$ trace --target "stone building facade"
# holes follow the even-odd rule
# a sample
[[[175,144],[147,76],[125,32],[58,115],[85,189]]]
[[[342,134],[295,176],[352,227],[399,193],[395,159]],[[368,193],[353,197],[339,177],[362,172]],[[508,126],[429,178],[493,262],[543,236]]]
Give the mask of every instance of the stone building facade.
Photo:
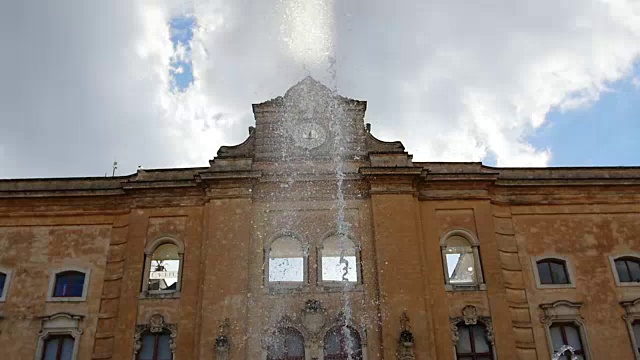
[[[206,168],[142,170],[128,177],[0,180],[0,346],[3,359],[443,359],[550,359],[554,352],[565,350],[587,359],[640,359],[640,168],[495,168],[476,163],[414,162],[401,143],[378,141],[364,122],[366,102],[342,98],[308,77],[278,98],[253,106],[256,124],[243,144],[222,148]]]

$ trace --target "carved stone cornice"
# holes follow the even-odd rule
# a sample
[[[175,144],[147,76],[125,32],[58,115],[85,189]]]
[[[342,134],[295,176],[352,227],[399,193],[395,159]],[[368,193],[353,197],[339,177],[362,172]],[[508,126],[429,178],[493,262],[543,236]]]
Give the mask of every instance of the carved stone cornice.
[[[370,194],[417,194],[417,182],[423,169],[412,167],[361,167],[359,171],[369,183],[370,189]]]
[[[543,311],[540,320],[543,324],[548,325],[555,321],[573,321],[581,323],[585,320],[579,313],[583,303],[564,300],[559,300],[552,303],[548,303],[540,304],[539,306]]]

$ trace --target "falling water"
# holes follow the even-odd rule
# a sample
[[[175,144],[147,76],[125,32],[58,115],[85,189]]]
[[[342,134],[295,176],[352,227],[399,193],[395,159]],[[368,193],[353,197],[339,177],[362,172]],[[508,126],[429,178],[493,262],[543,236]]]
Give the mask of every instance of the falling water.
[[[579,355],[575,355],[575,350],[572,346],[568,345],[563,345],[563,346],[553,353],[552,360],[558,360],[562,357],[569,360],[582,360],[583,358]]]
[[[352,313],[349,293],[346,289],[349,284],[349,271],[357,271],[357,264],[350,264],[345,252],[347,251],[347,234],[349,234],[350,226],[345,217],[346,202],[345,197],[345,162],[346,148],[350,134],[345,129],[348,124],[348,117],[341,105],[337,91],[336,66],[334,51],[334,19],[333,0],[284,0],[285,6],[283,29],[284,40],[295,60],[307,69],[316,68],[324,68],[330,80],[329,86],[333,96],[330,105],[325,109],[331,117],[331,126],[334,138],[333,144],[334,148],[332,161],[336,180],[335,208],[336,214],[336,232],[340,239],[340,247],[339,266],[343,266],[341,277],[344,287],[342,293],[342,307],[341,311],[344,317],[343,335],[349,352],[354,348],[354,340],[347,324],[351,323]],[[355,354],[349,354],[350,360]],[[311,98],[304,101],[315,101]]]

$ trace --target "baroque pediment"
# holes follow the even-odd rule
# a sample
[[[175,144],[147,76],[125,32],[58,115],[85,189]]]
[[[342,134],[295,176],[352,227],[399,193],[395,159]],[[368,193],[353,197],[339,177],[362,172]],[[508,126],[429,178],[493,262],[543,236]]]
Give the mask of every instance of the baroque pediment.
[[[284,95],[253,106],[256,127],[250,127],[249,136],[243,143],[233,146],[222,146],[211,163],[212,171],[252,170],[255,163],[262,162],[282,164],[282,159],[287,159],[288,163],[295,167],[297,173],[315,173],[323,167],[318,163],[331,163],[337,155],[345,159],[362,164],[371,159],[371,166],[411,167],[411,156],[407,154],[401,142],[397,141],[388,142],[378,139],[371,134],[369,125],[364,123],[366,102],[347,98],[339,95],[332,89],[310,77],[306,77],[286,91]],[[289,171],[283,167],[272,171],[264,168],[267,173]],[[308,162],[313,159],[313,166]]]

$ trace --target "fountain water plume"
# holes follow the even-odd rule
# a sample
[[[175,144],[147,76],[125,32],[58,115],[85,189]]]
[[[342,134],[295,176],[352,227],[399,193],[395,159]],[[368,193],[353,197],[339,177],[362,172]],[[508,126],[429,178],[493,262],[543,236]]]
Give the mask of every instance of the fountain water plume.
[[[284,6],[284,20],[281,28],[283,39],[287,45],[290,52],[296,61],[307,66],[317,66],[323,63],[330,58],[333,52],[334,32],[333,0],[281,0]]]
[[[335,232],[339,239],[339,278],[343,287],[340,314],[341,334],[345,340],[348,359],[359,359],[361,355],[353,352],[360,339],[353,339],[352,326],[351,284],[352,272],[358,269],[357,264],[352,264],[355,257],[347,251],[352,251],[348,237],[351,227],[345,215],[347,203],[345,193],[347,145],[353,136],[349,117],[344,108],[343,99],[337,93],[336,58],[334,52],[334,25],[333,0],[281,0],[284,9],[282,27],[282,35],[290,53],[294,60],[305,67],[308,71],[312,69],[322,71],[321,77],[328,79],[330,95],[327,103],[319,104],[316,94],[302,92],[296,99],[300,102],[291,106],[291,112],[285,114],[285,119],[302,117],[306,121],[321,118],[329,119],[331,132],[333,136],[331,161],[335,178],[335,204],[333,208],[335,212]],[[294,153],[294,149],[283,147],[282,163],[288,162],[287,156]],[[287,175],[289,183],[294,183],[297,177],[294,171]],[[361,276],[356,275],[357,281]]]
[[[583,357],[579,355],[575,354],[575,350],[572,346],[568,345],[564,345],[554,353],[552,357],[552,360],[558,360],[562,357],[569,360],[583,360]],[[569,353],[568,357],[567,358],[567,353]]]

